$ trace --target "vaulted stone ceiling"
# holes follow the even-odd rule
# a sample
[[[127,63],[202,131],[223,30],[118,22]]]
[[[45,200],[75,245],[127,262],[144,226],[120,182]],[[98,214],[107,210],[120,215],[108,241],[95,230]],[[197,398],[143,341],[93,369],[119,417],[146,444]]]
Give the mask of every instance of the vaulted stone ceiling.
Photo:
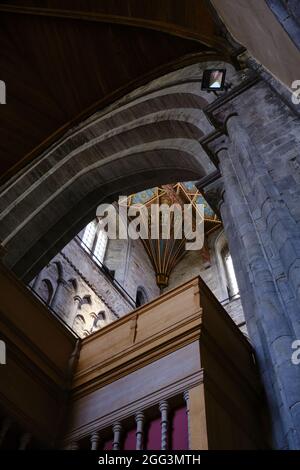
[[[1,79],[7,83],[7,105],[1,107],[0,130],[1,175],[3,181],[39,154],[74,124],[138,86],[166,72],[209,57],[229,60],[233,50],[224,39],[221,27],[204,0],[121,0],[117,1],[109,0],[63,0],[35,1],[21,0],[0,1],[0,63]]]

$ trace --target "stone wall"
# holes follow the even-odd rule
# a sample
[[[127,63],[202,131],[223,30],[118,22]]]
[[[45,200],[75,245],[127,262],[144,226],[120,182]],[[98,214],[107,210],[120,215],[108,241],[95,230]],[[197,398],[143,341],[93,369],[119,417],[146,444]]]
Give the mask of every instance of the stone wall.
[[[207,238],[207,246],[209,250],[209,255],[210,259],[209,263],[206,261],[204,262],[200,251],[188,251],[180,262],[176,265],[171,274],[168,288],[165,291],[169,290],[199,275],[217,298],[234,321],[244,333],[247,333],[243,311],[239,294],[232,299],[228,298],[224,269],[222,269],[222,261],[218,249],[218,239],[224,234],[223,230],[218,230]]]
[[[299,0],[266,0],[267,3],[279,22],[285,30],[295,44],[299,49],[300,41],[300,7]]]
[[[135,300],[138,287],[142,287],[146,295],[148,301],[152,300],[160,294],[160,291],[156,283],[155,273],[149,258],[144,248],[141,240],[110,240],[108,243],[108,247],[104,261],[106,266],[115,272],[115,277],[134,300]]]
[[[94,261],[91,256],[82,246],[79,238],[75,238],[46,266],[32,282],[31,286],[40,297],[61,317],[63,321],[82,337],[86,336],[131,311],[135,308],[136,291],[138,287],[142,287],[148,302],[158,296],[160,292],[156,284],[154,270],[140,240],[133,241],[121,240],[109,240],[104,262],[106,267],[114,272],[114,278],[116,282]]]
[[[132,310],[133,304],[112,282],[112,281],[91,258],[89,254],[85,251],[78,240],[74,239],[41,271],[31,284],[32,287],[57,314],[81,337],[86,336]]]
[[[151,301],[161,294],[156,282],[155,273],[141,240],[109,240],[103,264],[113,273],[114,279],[117,283],[94,262],[90,255],[81,245],[80,238],[75,238],[46,266],[31,284],[39,296],[72,328],[81,336],[86,336],[131,311],[134,307],[137,289],[142,288],[147,301]],[[202,278],[243,332],[246,332],[242,306],[238,295],[234,300],[228,298],[224,273],[220,268],[216,244],[217,239],[222,235],[222,231],[218,231],[208,238],[207,244],[209,249],[210,261],[204,261],[200,251],[189,251],[171,273],[169,286],[165,291],[169,290],[198,275]]]

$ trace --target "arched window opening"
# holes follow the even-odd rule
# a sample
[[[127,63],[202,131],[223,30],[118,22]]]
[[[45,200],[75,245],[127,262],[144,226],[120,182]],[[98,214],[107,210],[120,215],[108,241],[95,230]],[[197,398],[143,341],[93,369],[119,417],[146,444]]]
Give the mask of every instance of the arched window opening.
[[[227,285],[228,297],[231,298],[235,296],[239,293],[239,290],[236,278],[234,269],[231,255],[229,251],[228,246],[225,246],[221,252],[225,270],[226,276]]]
[[[95,245],[93,257],[96,262],[98,262],[102,263],[104,259],[108,240],[107,233],[102,229],[100,229],[98,233],[97,238]]]
[[[96,219],[87,225],[84,232],[82,240],[82,245],[88,252],[92,252],[94,261],[99,264],[103,263],[107,246],[108,239],[107,234]]]
[[[147,297],[145,291],[142,287],[138,287],[136,295],[136,306],[137,308],[141,306],[147,302]]]
[[[84,248],[92,251],[96,234],[97,228],[97,220],[93,220],[85,228],[82,240],[82,244]]]

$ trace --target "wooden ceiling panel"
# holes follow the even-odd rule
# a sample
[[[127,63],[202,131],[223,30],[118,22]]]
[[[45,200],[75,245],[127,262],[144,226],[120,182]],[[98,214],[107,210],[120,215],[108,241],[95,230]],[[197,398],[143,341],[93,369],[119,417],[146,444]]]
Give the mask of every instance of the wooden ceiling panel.
[[[197,0],[153,0],[91,0],[0,1],[0,79],[5,81],[7,89],[7,105],[0,107],[0,157],[2,182],[37,155],[73,124],[138,86],[181,65],[183,60],[199,60],[200,55],[211,53],[219,57],[226,57],[226,52],[217,36],[217,28],[204,2]]]

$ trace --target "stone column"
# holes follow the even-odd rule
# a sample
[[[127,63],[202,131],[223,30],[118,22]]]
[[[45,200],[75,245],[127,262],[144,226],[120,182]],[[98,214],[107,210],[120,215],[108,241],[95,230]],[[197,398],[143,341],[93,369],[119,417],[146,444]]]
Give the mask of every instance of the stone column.
[[[113,430],[113,450],[120,450],[120,443],[122,428],[122,426],[120,422],[115,422],[117,423],[114,423],[112,428]]]
[[[135,414],[136,428],[136,450],[142,450],[143,448],[143,441],[144,429],[143,431],[144,421],[145,417],[143,412],[139,412]]]
[[[169,406],[167,401],[166,400],[159,403],[159,409],[161,413],[161,450],[167,450],[168,446],[168,412]]]
[[[219,163],[225,194],[220,209],[239,286],[248,330],[259,362],[261,374],[269,401],[278,447],[300,448],[300,369],[291,362],[292,344],[295,339],[300,338],[300,231],[296,213],[291,211],[282,194],[281,187],[270,173],[272,166],[264,151],[264,146],[260,144],[261,155],[249,133],[253,132],[259,142],[260,135],[255,122],[249,111],[249,105],[254,99],[254,91],[247,86],[230,100],[230,94],[219,99],[211,105],[207,111],[214,123],[218,123],[218,130],[212,135],[207,143],[209,150],[213,152]],[[269,88],[261,82],[257,89],[262,102],[261,106],[267,105],[263,98],[272,100],[271,111],[282,105],[274,95],[270,96]],[[293,136],[296,128],[289,125],[289,135]],[[291,122],[291,116],[286,108],[287,122]],[[264,119],[263,113],[257,117]],[[281,120],[284,115],[279,113]],[[298,141],[294,138],[293,145]],[[223,137],[221,130],[223,125]]]
[[[229,144],[228,150],[224,149],[219,153],[220,167],[225,189],[225,198],[226,204],[221,205],[221,213],[224,221],[229,218],[224,224],[229,243],[233,261],[235,267],[243,266],[244,273],[249,278],[248,285],[251,284],[253,297],[251,303],[247,305],[242,294],[242,300],[248,327],[260,363],[262,376],[270,402],[274,407],[274,396],[277,396],[277,410],[273,408],[273,416],[278,415],[279,409],[284,429],[290,448],[299,448],[300,442],[299,398],[297,391],[300,387],[300,370],[291,363],[291,345],[296,336],[290,320],[287,316],[275,282],[270,264],[265,252],[262,240],[256,226],[254,218],[256,205],[252,205],[257,195],[247,191],[250,184],[243,177],[246,173],[249,179],[259,179],[259,168],[253,169],[248,161],[242,169],[242,158],[239,149],[238,137],[231,135],[237,132],[237,127],[227,125],[231,128],[230,136],[236,141]],[[240,249],[237,253],[233,237],[233,230],[238,234]],[[237,268],[237,278],[240,283],[239,270]],[[278,427],[275,431],[278,436],[281,432]],[[265,191],[261,186],[257,191]],[[239,145],[243,145],[243,137]],[[237,120],[234,116],[231,120]],[[241,285],[245,280],[241,279]]]
[[[99,445],[100,439],[99,433],[97,432],[96,432],[92,434],[90,438],[91,446],[91,450],[97,450]]]
[[[269,262],[274,275],[278,277],[280,269],[281,279],[285,280],[285,288],[290,290],[290,295],[294,295],[299,305],[300,299],[300,228],[283,199],[280,190],[271,177],[263,158],[259,153],[242,125],[238,117],[234,116],[228,120],[227,127],[231,142],[231,146],[235,151],[230,150],[230,157],[234,168],[239,178],[242,191],[251,212],[253,221],[256,225],[264,251],[265,256],[269,259],[275,255],[277,266]],[[293,316],[295,321],[293,325],[296,329],[295,333],[300,337],[300,321],[299,316],[300,310],[295,302],[288,315]],[[281,299],[286,307],[288,297]]]

